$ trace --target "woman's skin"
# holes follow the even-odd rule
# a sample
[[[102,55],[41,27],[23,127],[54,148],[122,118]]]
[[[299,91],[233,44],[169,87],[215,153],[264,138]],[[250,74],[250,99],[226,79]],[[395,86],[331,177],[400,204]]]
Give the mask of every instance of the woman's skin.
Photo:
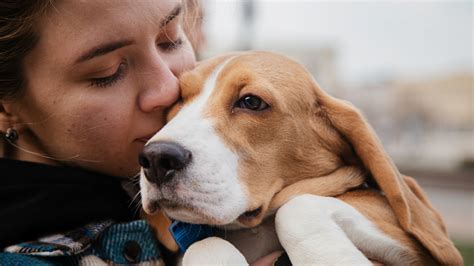
[[[16,144],[25,150],[47,156],[41,157],[18,149],[14,159],[33,161],[49,164],[67,164],[115,176],[130,177],[136,174],[139,169],[137,158],[146,141],[165,124],[164,110],[177,100],[179,93],[177,78],[181,72],[194,66],[195,60],[194,53],[180,23],[182,13],[181,0],[144,1],[128,0],[81,1],[65,0],[58,2],[38,23],[39,42],[25,59],[24,71],[27,82],[25,93],[18,101],[2,103],[11,125],[19,130],[20,137]]]
[[[17,128],[20,135],[13,159],[31,161],[54,165],[65,164],[120,177],[133,177],[139,170],[137,156],[147,140],[165,124],[165,109],[173,104],[179,96],[178,77],[180,73],[193,67],[195,63],[194,51],[184,33],[180,22],[182,13],[181,0],[140,1],[132,0],[64,0],[55,2],[54,7],[36,24],[40,37],[39,42],[25,58],[24,71],[26,82],[25,92],[18,100],[1,102],[4,110],[0,115],[2,132],[11,127]],[[280,252],[275,252],[255,262],[255,265],[271,265]]]

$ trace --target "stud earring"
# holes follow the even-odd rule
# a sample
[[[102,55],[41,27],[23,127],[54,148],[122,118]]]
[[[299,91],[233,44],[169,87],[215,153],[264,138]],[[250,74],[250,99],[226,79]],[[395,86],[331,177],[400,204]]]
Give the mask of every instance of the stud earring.
[[[4,132],[4,137],[7,141],[12,142],[16,141],[18,139],[19,135],[17,130],[13,128],[8,128],[6,132],[5,134]]]

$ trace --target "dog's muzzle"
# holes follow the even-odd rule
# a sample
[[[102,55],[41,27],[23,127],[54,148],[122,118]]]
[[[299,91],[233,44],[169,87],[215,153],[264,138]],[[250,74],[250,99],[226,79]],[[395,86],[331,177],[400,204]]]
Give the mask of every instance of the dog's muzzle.
[[[175,176],[177,172],[185,168],[192,160],[192,153],[177,143],[166,141],[160,141],[147,144],[139,156],[139,163],[143,168],[144,174],[148,181],[155,184],[160,185],[170,180]]]

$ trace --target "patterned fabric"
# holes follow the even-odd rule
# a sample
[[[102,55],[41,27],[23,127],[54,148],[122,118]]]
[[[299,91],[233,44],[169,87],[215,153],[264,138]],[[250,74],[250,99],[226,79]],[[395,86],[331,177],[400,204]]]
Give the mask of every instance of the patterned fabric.
[[[89,224],[85,226],[64,234],[58,234],[41,238],[36,241],[28,242],[15,245],[6,248],[5,252],[45,256],[54,256],[75,255],[81,253],[91,245],[105,229],[111,225],[112,221],[108,220],[100,222]]]
[[[109,220],[87,225],[72,231],[65,234],[59,234],[41,238],[36,241],[14,245],[6,248],[3,253],[0,253],[0,265],[4,266],[15,265],[84,265],[95,264],[100,261],[104,263],[117,265],[142,264],[163,264],[161,258],[158,245],[151,229],[145,220],[139,220],[127,223],[114,223]]]

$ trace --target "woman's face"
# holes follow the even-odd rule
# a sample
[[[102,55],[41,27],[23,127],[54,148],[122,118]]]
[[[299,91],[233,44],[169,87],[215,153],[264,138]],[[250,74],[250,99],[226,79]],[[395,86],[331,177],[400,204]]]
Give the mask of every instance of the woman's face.
[[[54,5],[38,24],[40,41],[25,59],[26,90],[19,102],[18,116],[28,130],[24,133],[41,153],[63,159],[65,163],[116,176],[132,176],[138,172],[137,158],[146,141],[165,124],[164,110],[177,100],[179,93],[177,77],[182,71],[193,67],[195,62],[194,53],[182,29],[181,20],[181,1],[177,0],[82,0],[64,0]]]

